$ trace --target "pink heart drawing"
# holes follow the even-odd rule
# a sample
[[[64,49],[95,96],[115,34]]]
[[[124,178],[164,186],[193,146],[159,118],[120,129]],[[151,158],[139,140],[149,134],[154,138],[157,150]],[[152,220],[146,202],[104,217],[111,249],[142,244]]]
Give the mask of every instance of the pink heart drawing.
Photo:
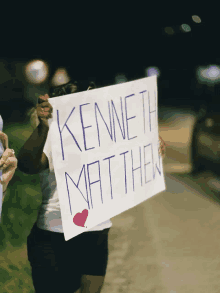
[[[75,225],[79,226],[84,227],[84,225],[88,216],[88,211],[89,210],[85,209],[80,213],[78,213],[73,217],[73,221]]]

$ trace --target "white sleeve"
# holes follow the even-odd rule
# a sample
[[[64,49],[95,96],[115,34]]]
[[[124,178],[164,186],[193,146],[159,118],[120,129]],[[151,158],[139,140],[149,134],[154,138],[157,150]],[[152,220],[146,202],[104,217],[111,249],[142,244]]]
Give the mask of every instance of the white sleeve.
[[[51,146],[50,133],[51,133],[50,130],[49,128],[49,130],[45,144],[43,151],[47,157],[49,162],[49,167],[50,171],[53,171],[54,169],[52,157],[52,150]]]

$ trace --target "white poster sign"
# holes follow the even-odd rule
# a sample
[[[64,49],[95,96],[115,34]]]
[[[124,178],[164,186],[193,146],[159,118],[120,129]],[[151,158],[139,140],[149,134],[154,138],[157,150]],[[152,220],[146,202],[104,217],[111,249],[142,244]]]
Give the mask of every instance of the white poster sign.
[[[139,204],[153,196],[165,190],[165,186],[162,161],[158,151],[159,147],[157,92],[157,78],[154,76],[125,83],[58,97],[50,99],[53,109],[53,120],[50,127],[53,160],[61,209],[61,214],[65,240],[68,240],[81,233]]]

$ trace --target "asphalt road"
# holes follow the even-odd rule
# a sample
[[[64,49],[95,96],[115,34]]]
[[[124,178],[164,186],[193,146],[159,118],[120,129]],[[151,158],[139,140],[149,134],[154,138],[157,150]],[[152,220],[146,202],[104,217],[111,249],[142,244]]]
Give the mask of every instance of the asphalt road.
[[[205,188],[202,188],[200,183],[206,181],[202,176],[194,181],[188,177],[186,179],[174,174],[165,174],[167,190],[151,198],[134,208],[127,211],[122,214],[112,218],[113,226],[110,231],[109,246],[110,253],[107,273],[102,293],[131,292],[156,293],[183,293],[187,292],[194,293],[215,293],[220,292],[220,258],[219,253],[220,231],[219,227],[220,219],[220,205],[218,199],[207,195]]]
[[[102,293],[140,293],[183,293],[187,292],[194,293],[215,293],[220,292],[220,255],[219,251],[220,235],[220,180],[208,171],[193,177],[189,173],[191,169],[190,154],[190,147],[192,136],[192,129],[196,119],[192,112],[180,112],[176,109],[162,109],[159,124],[160,133],[167,144],[167,154],[164,163],[166,190],[135,207],[117,216],[112,219],[113,225],[110,231],[109,240],[109,248],[110,252],[107,273]]]

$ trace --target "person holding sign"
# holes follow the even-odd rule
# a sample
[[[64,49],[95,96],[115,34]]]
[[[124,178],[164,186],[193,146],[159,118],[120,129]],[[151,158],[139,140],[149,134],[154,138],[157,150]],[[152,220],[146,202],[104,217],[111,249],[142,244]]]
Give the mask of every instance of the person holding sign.
[[[14,174],[17,167],[17,159],[16,159],[14,150],[7,147],[4,152],[0,160],[0,170],[2,170],[2,178],[0,181],[1,186],[2,184],[3,194],[2,202],[3,202],[6,194],[8,185]],[[0,132],[0,139],[2,140],[8,136],[5,133],[1,132]]]
[[[1,177],[0,181],[1,189],[0,208],[0,221],[1,219],[2,204],[6,195],[7,187],[14,174],[17,167],[17,159],[16,159],[14,150],[8,148],[8,136],[0,130],[1,151],[0,165]],[[0,118],[2,120],[1,115]]]
[[[108,220],[85,232],[65,242],[62,225],[60,207],[52,157],[52,151],[49,139],[47,139],[53,109],[49,101],[49,96],[46,95],[39,98],[35,114],[39,120],[38,125],[31,136],[26,142],[20,151],[18,157],[18,166],[21,171],[28,174],[35,174],[39,173],[40,177],[43,197],[42,204],[38,214],[38,218],[29,235],[27,241],[28,258],[32,268],[32,276],[33,282],[36,292],[68,292],[96,293],[101,291],[106,273],[108,258],[108,235],[112,222]],[[77,83],[68,83],[68,84],[57,87],[51,92],[51,97],[60,96],[78,91]],[[95,84],[90,84],[87,90],[95,88]],[[164,145],[161,140],[161,154]]]

